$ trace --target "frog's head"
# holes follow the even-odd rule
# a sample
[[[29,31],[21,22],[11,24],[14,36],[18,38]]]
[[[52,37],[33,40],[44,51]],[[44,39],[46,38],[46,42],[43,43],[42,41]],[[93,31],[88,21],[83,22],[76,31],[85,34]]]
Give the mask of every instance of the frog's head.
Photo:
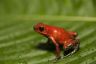
[[[46,25],[42,23],[39,23],[33,26],[33,27],[36,32],[41,33],[39,34],[47,35],[46,26]]]

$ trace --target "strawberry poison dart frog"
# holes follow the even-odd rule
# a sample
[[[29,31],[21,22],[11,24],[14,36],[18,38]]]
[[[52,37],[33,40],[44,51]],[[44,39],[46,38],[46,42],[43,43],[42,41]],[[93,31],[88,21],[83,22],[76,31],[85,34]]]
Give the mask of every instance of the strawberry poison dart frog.
[[[52,26],[46,24],[40,23],[37,24],[33,26],[33,27],[35,31],[39,33],[48,38],[48,43],[50,39],[55,46],[56,50],[56,59],[60,59],[61,58],[60,51],[60,45],[62,45],[64,50],[64,56],[67,56],[74,53],[75,52],[79,49],[79,39],[75,38],[77,37],[77,33],[75,32],[68,31],[63,28]]]

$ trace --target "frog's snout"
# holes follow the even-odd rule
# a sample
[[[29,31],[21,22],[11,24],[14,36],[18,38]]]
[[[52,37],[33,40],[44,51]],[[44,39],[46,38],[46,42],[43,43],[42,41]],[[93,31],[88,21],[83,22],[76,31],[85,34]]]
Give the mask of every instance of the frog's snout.
[[[34,24],[33,29],[38,32],[38,31],[42,30],[40,31],[43,31],[43,26],[42,28],[43,24],[41,23],[39,23],[35,25]]]

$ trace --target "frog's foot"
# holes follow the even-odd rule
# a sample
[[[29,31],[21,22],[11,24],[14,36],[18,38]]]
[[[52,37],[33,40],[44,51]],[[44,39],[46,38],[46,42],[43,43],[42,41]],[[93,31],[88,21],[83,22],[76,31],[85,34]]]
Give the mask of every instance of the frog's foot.
[[[79,50],[79,40],[76,40],[77,44],[74,46],[70,45],[72,46],[69,46],[66,50],[65,48],[64,55],[65,57],[73,54],[77,51]]]

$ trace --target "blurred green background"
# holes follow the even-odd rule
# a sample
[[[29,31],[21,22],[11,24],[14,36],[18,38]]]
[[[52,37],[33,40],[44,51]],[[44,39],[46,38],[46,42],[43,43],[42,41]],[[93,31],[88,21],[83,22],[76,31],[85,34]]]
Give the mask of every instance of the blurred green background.
[[[57,15],[72,16],[96,16],[96,0],[0,0],[0,15],[3,14],[1,15],[5,14],[3,15],[9,14],[19,15],[17,14],[21,15],[19,14],[23,15],[27,14],[28,15]]]
[[[47,50],[43,50],[38,47],[40,43],[41,44],[46,43],[47,40],[48,39],[36,33],[33,29],[33,25],[39,22],[42,22],[47,24],[64,28],[71,31],[75,31],[78,32],[78,38],[80,38],[80,50],[76,53],[70,56],[60,60],[53,64],[95,64],[96,64],[96,25],[96,0],[0,0],[0,64],[52,64],[54,63],[51,61],[47,61],[55,58],[54,51]]]

